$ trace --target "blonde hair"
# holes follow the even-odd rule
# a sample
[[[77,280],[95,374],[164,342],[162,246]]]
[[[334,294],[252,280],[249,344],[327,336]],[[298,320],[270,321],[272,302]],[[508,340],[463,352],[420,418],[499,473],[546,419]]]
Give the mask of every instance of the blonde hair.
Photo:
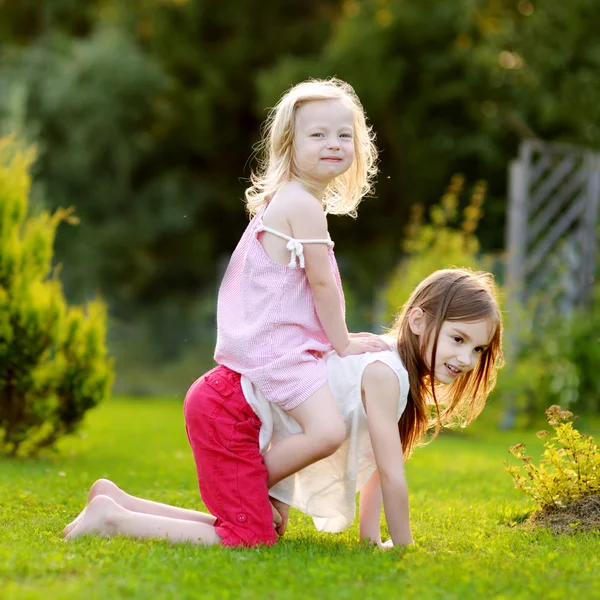
[[[399,422],[399,430],[406,460],[416,445],[422,442],[427,432],[433,429],[433,439],[443,427],[466,426],[480,414],[490,393],[495,385],[498,369],[503,365],[502,338],[502,319],[498,303],[498,295],[493,276],[486,272],[475,272],[469,269],[448,269],[436,271],[419,284],[395,320],[391,331],[397,338],[398,352],[403,363],[408,372],[410,389],[406,408]],[[434,369],[439,334],[444,321],[472,322],[485,319],[495,325],[495,331],[489,344],[482,354],[474,369],[456,379],[452,384],[444,386],[435,382]],[[408,314],[415,307],[421,308],[425,314],[426,322],[424,334],[418,337],[410,330]],[[434,339],[428,368],[422,355],[430,339]]]
[[[352,110],[354,118],[354,137],[355,159],[352,165],[346,172],[332,180],[324,192],[323,205],[327,213],[356,216],[356,208],[363,197],[372,191],[373,180],[377,172],[377,151],[374,141],[374,134],[371,127],[367,125],[365,113],[361,103],[352,86],[336,77],[324,80],[311,79],[298,84],[289,89],[270,112],[264,125],[262,139],[258,146],[259,164],[256,172],[252,172],[250,180],[251,185],[245,192],[248,213],[255,215],[274,195],[284,184],[293,178],[302,182],[298,175],[294,173],[294,144],[296,111],[301,106],[312,101],[339,99],[345,101]]]

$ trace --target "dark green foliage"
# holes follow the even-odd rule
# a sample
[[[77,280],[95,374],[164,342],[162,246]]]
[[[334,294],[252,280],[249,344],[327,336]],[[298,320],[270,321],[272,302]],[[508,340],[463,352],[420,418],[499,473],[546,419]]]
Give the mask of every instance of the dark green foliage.
[[[100,286],[109,301],[112,315],[126,319],[166,302],[178,307],[213,289],[221,255],[231,250],[245,225],[246,217],[241,199],[245,185],[239,178],[249,176],[247,161],[265,115],[263,107],[256,112],[253,74],[286,51],[306,54],[319,48],[329,31],[329,22],[335,2],[306,3],[294,0],[283,5],[252,0],[241,0],[231,5],[217,1],[145,2],[92,2],[86,9],[70,6],[71,21],[77,13],[94,27],[74,33],[69,20],[61,24],[61,4],[55,0],[47,9],[51,23],[48,37],[40,35],[8,58],[5,65],[6,91],[21,86],[21,111],[28,125],[34,124],[42,146],[36,170],[52,206],[75,205],[82,224],[77,229],[62,232],[57,241],[57,259],[69,260],[70,268],[63,278],[68,297],[82,301]],[[18,126],[10,120],[5,127]]]
[[[494,394],[519,415],[518,424],[531,426],[549,404],[559,404],[570,409],[588,413],[597,413],[600,409],[600,318],[600,285],[596,284],[592,305],[585,310],[581,309],[568,317],[548,308],[544,297],[535,296],[525,307],[512,306],[506,311],[507,335],[505,344],[509,353],[506,367],[503,371]]]
[[[532,2],[528,0],[385,1],[347,0],[266,2],[257,0],[149,0],[27,1],[0,4],[0,133],[17,130],[39,146],[39,158],[34,171],[34,199],[46,198],[47,208],[75,205],[82,225],[60,231],[56,246],[56,258],[70,267],[62,277],[68,299],[82,301],[101,290],[113,315],[127,329],[143,320],[162,360],[175,357],[185,341],[204,342],[213,323],[209,316],[200,328],[192,316],[211,302],[223,263],[247,223],[241,198],[252,163],[248,160],[266,112],[286,89],[303,78],[336,75],[349,81],[361,97],[381,147],[381,171],[375,195],[360,207],[358,221],[331,218],[330,226],[345,284],[355,300],[362,327],[370,327],[369,307],[404,253],[403,232],[414,204],[433,205],[453,173],[464,173],[467,181],[487,181],[486,206],[478,230],[482,253],[500,251],[505,243],[506,167],[524,136],[595,146],[600,145],[600,39],[594,32],[600,17],[600,4],[594,0]]]
[[[105,345],[106,314],[104,305],[98,301],[88,303],[86,310],[67,306],[56,274],[49,278],[55,232],[59,223],[70,218],[70,210],[58,210],[52,216],[46,212],[27,219],[29,184],[28,169],[32,154],[20,151],[10,138],[0,138],[0,451],[15,455],[31,455],[52,444],[63,435],[73,432],[85,413],[108,395],[112,380],[112,361],[108,360]]]
[[[545,530],[528,531],[516,525],[529,505],[529,498],[515,491],[501,466],[514,433],[499,432],[479,420],[461,434],[442,435],[430,445],[417,450],[406,465],[411,505],[411,519],[416,545],[408,551],[382,552],[359,544],[357,524],[341,534],[318,533],[311,519],[294,510],[285,538],[272,548],[240,549],[170,544],[164,541],[142,541],[119,537],[107,539],[88,537],[65,543],[61,536],[62,528],[82,510],[92,481],[106,476],[133,495],[196,510],[204,510],[199,497],[194,464],[185,433],[180,404],[168,399],[113,399],[88,415],[82,437],[73,436],[60,442],[58,455],[21,463],[0,458],[0,594],[3,600],[210,600],[312,600],[431,600],[532,599],[596,598],[600,596],[600,537],[594,533],[555,537]],[[528,431],[522,439],[536,451],[540,442]]]

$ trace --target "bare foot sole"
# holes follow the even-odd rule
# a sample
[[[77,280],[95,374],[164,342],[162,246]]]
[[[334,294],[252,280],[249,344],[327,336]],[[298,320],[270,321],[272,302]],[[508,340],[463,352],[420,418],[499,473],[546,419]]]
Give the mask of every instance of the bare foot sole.
[[[84,517],[87,509],[88,504],[84,508],[74,520],[64,527],[63,532],[63,537],[67,537],[70,532],[79,524]]]
[[[119,488],[111,481],[106,479],[99,479],[94,482],[88,493],[88,500],[86,505],[79,515],[63,529],[63,537],[67,537],[70,532],[75,529],[84,517],[87,509],[91,501],[96,497],[100,495],[108,496],[114,498],[116,492],[120,492]]]
[[[100,495],[94,498],[82,512],[78,518],[81,518],[70,531],[66,536],[66,540],[71,540],[87,534],[93,534],[101,536],[105,536],[110,534],[109,527],[110,515],[114,513],[118,506],[112,499],[107,496]]]

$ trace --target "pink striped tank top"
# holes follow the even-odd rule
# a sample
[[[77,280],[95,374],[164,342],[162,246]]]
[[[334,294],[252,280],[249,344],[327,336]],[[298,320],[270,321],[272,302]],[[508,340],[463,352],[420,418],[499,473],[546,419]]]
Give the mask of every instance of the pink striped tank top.
[[[304,270],[303,243],[328,243],[329,257],[340,293],[343,313],[345,305],[339,272],[333,251],[333,243],[329,240],[296,240],[264,226],[262,218],[265,206],[251,221],[232,255],[219,290],[217,309],[217,341],[214,360],[246,376],[268,400],[279,405],[285,410],[295,408],[326,383],[327,373],[324,355],[332,349],[317,315],[311,289]],[[263,230],[288,240],[287,248],[291,254],[290,265],[283,265],[275,262],[267,255],[258,238]]]

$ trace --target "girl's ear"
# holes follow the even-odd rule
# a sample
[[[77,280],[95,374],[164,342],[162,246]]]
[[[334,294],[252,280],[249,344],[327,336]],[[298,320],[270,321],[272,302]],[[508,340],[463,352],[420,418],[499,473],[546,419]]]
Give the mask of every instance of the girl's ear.
[[[410,329],[414,335],[419,336],[423,334],[425,330],[425,314],[423,310],[419,307],[415,307],[410,309],[407,316]]]

